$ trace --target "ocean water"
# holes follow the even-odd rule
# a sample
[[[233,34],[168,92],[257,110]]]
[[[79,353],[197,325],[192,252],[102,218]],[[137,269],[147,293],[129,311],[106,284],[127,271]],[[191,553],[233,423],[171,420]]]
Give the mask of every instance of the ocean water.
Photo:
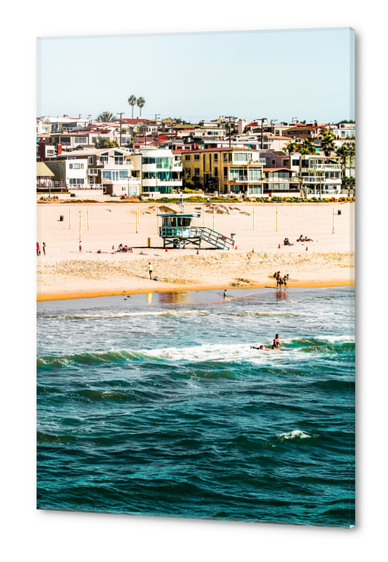
[[[270,289],[231,290],[225,300],[222,291],[167,293],[48,302],[38,304],[37,415],[37,505],[39,509],[75,510],[129,514],[323,526],[348,527],[355,524],[355,396],[355,296],[353,288],[288,289],[287,294]],[[256,351],[250,345],[263,344],[268,348],[277,332],[284,346],[282,350]]]

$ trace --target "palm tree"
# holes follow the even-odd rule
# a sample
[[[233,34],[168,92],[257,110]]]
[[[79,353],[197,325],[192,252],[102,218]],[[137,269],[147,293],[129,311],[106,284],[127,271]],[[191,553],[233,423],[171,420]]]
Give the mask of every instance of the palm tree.
[[[136,106],[137,101],[136,96],[132,95],[128,98],[128,102],[131,107],[132,105],[132,120],[133,118],[133,113],[135,104]]]
[[[341,158],[341,174],[343,178],[343,184],[347,189],[351,188],[350,183],[345,180],[355,180],[350,175],[350,169],[353,162],[355,158],[355,143],[345,143],[337,149],[337,153]],[[349,176],[346,176],[347,161],[349,164]]]
[[[145,105],[145,101],[143,97],[139,97],[137,100],[137,105],[140,109],[140,118],[141,116],[141,110],[144,106]]]
[[[291,140],[290,140],[286,146],[285,147],[285,151],[289,154],[290,160],[290,168],[291,166],[291,157],[294,152],[296,152],[296,142]]]
[[[327,131],[322,135],[320,137],[321,143],[321,147],[324,153],[327,157],[330,156],[331,153],[335,151],[334,135],[331,131]]]
[[[315,146],[310,139],[305,139],[302,144],[299,150],[300,153],[306,155],[311,154],[315,154],[316,152]]]
[[[116,119],[113,113],[106,111],[104,112],[103,112],[98,116],[97,121],[102,122],[112,122],[116,120]]]

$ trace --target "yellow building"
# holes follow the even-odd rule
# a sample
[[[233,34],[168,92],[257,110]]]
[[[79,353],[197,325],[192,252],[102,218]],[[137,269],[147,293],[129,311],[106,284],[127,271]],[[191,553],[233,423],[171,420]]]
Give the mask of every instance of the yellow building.
[[[211,148],[186,151],[173,151],[181,154],[183,170],[184,185],[189,188],[201,188],[207,191],[216,191],[220,193],[236,193],[241,192],[247,195],[257,196],[263,193],[263,167],[265,159],[260,158],[260,151],[256,150],[235,148]]]

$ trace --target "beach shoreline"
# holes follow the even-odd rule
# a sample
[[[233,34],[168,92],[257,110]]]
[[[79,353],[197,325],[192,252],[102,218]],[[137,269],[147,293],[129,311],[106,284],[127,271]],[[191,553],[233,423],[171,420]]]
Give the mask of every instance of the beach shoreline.
[[[243,289],[251,288],[256,289],[271,288],[276,289],[275,285],[271,286],[270,282],[266,285],[261,283],[255,284],[251,284],[239,287],[232,287],[221,284],[209,285],[183,285],[171,287],[166,287],[164,284],[162,288],[139,289],[135,289],[123,291],[121,290],[114,291],[106,289],[96,290],[86,290],[77,292],[65,291],[58,291],[38,293],[37,298],[37,302],[42,302],[62,300],[69,300],[87,298],[96,298],[114,296],[120,296],[155,293],[178,292],[184,292],[188,291],[193,292],[213,290],[221,290],[234,288]],[[307,284],[305,283],[296,283],[288,286],[287,289],[298,288],[318,288],[347,287],[355,286],[355,281],[346,282],[340,279],[334,279],[327,283],[311,282]],[[284,292],[284,288],[279,290]]]

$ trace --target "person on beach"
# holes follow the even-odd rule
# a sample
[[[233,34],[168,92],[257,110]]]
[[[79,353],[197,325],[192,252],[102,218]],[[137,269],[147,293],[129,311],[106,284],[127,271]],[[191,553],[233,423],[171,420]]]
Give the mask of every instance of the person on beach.
[[[82,252],[82,242],[83,241],[79,240],[79,252]]]
[[[280,278],[281,280],[280,275],[280,271],[279,271],[275,273],[273,277],[275,278],[277,283],[276,285],[277,289],[279,287],[281,287]]]
[[[272,349],[280,349],[282,346],[279,339],[279,334],[276,334],[275,339],[273,341]]]
[[[223,294],[224,298],[224,299],[228,297],[227,290],[225,289]]]
[[[38,241],[36,245],[37,256],[40,256],[40,247]]]
[[[46,245],[44,241],[43,243],[43,247],[42,245],[44,255],[46,255]]]
[[[152,277],[153,267],[151,263],[149,262],[148,266],[148,270],[150,279],[152,279]]]

